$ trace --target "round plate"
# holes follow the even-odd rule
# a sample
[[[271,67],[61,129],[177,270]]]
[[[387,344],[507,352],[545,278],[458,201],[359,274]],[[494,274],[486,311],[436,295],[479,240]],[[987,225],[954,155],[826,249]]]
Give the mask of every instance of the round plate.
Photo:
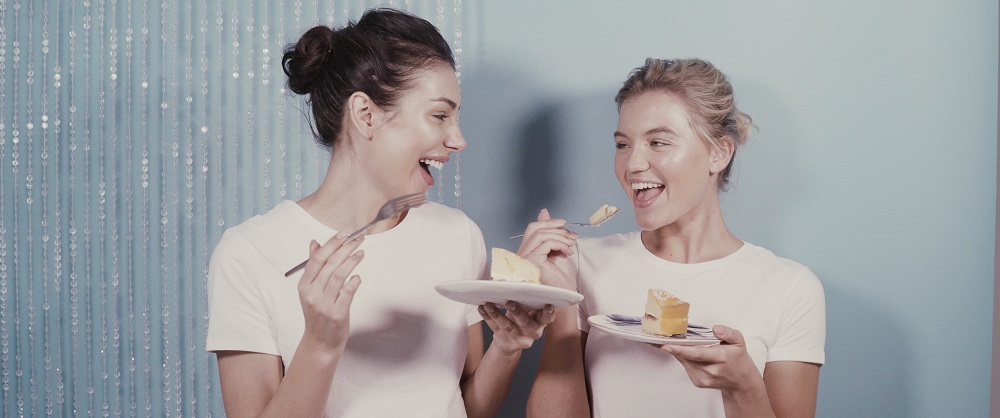
[[[540,309],[549,303],[555,308],[559,308],[583,301],[583,295],[566,289],[534,283],[497,281],[491,280],[465,280],[438,284],[434,287],[440,294],[450,299],[460,302],[473,305],[480,305],[490,302],[498,305],[502,305],[509,301],[513,301],[531,309]]]
[[[711,332],[689,327],[689,333],[684,335],[667,337],[650,334],[642,331],[640,324],[613,321],[606,315],[594,315],[587,318],[588,322],[595,328],[618,337],[630,340],[654,344],[699,345],[715,345],[720,343],[719,339],[715,338]]]

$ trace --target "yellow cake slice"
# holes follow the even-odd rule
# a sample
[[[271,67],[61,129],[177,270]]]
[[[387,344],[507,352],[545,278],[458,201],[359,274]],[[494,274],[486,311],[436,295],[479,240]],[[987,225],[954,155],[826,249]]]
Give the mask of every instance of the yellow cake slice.
[[[663,289],[651,288],[648,292],[645,314],[642,319],[642,330],[648,333],[665,336],[687,333],[688,323],[689,303],[682,301]]]
[[[589,217],[589,221],[591,225],[596,225],[602,223],[610,218],[619,211],[619,208],[605,204],[597,210],[594,214]]]
[[[540,283],[540,270],[535,265],[514,253],[501,248],[492,248],[491,276],[493,280],[520,282]]]

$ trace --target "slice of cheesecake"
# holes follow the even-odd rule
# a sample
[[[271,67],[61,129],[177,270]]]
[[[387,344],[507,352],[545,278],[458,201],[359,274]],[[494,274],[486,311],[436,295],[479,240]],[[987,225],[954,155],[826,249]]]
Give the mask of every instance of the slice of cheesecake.
[[[501,248],[492,248],[491,276],[493,280],[520,282],[540,283],[540,270],[535,265],[514,253]]]
[[[608,220],[619,211],[619,208],[605,204],[597,210],[594,214],[589,217],[589,221],[591,225],[598,225]]]
[[[642,320],[642,331],[658,335],[667,336],[687,333],[688,322],[689,303],[682,301],[663,289],[651,288],[648,292],[645,314]]]

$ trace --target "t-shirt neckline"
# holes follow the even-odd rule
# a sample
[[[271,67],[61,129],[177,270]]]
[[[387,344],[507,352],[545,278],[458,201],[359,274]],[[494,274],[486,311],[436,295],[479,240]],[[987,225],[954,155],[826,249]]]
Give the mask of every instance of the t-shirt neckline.
[[[659,257],[647,249],[643,243],[641,237],[641,232],[635,232],[631,240],[631,244],[644,261],[677,270],[690,271],[700,271],[728,264],[744,256],[750,252],[752,247],[751,244],[741,240],[743,245],[738,249],[732,253],[718,259],[695,263],[681,263],[668,260]]]
[[[314,217],[300,205],[296,201],[290,200],[285,200],[284,204],[290,207],[291,212],[297,217],[307,224],[310,229],[321,232],[325,235],[332,237],[340,232],[326,225]],[[406,216],[394,227],[382,232],[374,234],[365,234],[365,241],[376,240],[380,240],[394,235],[409,228],[412,223],[411,219],[420,208],[419,207],[410,209]]]

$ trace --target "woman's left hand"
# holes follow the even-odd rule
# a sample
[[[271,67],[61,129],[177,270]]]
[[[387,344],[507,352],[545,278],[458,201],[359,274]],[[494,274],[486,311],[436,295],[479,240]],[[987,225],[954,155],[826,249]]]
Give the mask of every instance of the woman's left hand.
[[[714,335],[722,341],[720,345],[708,347],[672,345],[662,345],[661,350],[671,354],[680,362],[685,369],[690,379],[696,387],[719,389],[725,391],[736,391],[763,383],[761,375],[754,364],[747,351],[744,337],[740,331],[725,326],[717,325],[713,329]]]
[[[539,310],[528,309],[515,302],[508,302],[505,307],[507,314],[502,313],[500,308],[492,303],[479,306],[479,312],[493,332],[493,343],[504,353],[510,355],[516,354],[525,349],[530,348],[535,341],[542,336],[544,328],[555,319],[555,310],[550,304]]]

